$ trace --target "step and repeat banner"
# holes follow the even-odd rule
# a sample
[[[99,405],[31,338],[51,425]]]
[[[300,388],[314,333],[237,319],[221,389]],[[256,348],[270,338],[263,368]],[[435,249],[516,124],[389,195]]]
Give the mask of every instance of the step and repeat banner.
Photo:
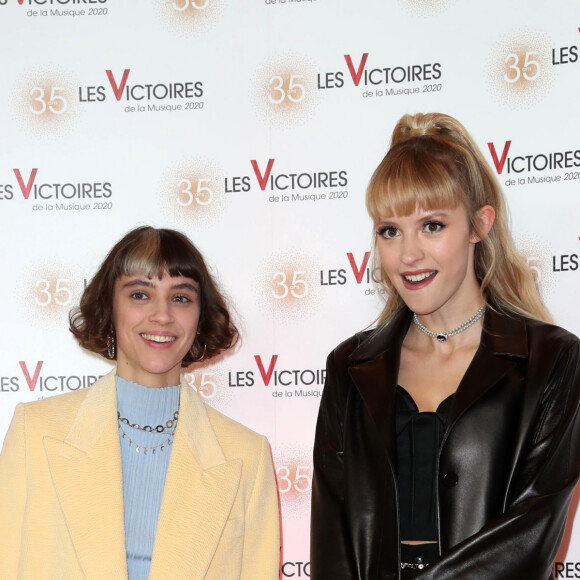
[[[578,96],[580,85],[580,4],[563,0],[470,3],[454,0],[29,0],[0,0],[0,130],[0,239],[3,279],[0,285],[0,311],[5,335],[0,352],[0,438],[2,442],[16,404],[88,387],[112,366],[80,349],[67,329],[67,315],[110,247],[131,228],[145,224],[182,230],[198,245],[230,299],[243,335],[238,349],[215,364],[191,370],[186,378],[211,405],[270,438],[280,489],[284,546],[281,578],[309,578],[309,510],[312,470],[312,445],[327,352],[346,337],[374,323],[383,299],[374,279],[370,256],[372,225],[364,210],[364,193],[370,175],[387,150],[392,128],[403,113],[439,111],[454,115],[471,131],[504,187],[511,211],[514,235],[535,275],[555,322],[580,335],[579,291],[580,127]],[[570,526],[554,569],[557,578],[580,578],[580,525]],[[578,519],[575,500],[569,523]]]

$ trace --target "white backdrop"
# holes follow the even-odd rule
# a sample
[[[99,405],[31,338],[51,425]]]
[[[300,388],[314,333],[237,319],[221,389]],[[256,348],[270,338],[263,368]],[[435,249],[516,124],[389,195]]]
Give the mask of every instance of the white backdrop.
[[[393,126],[404,112],[441,111],[457,117],[472,132],[506,189],[517,243],[525,252],[556,322],[579,335],[578,286],[580,150],[578,105],[580,8],[577,2],[532,0],[468,2],[451,0],[155,0],[0,0],[0,130],[0,241],[4,282],[0,287],[0,310],[5,336],[0,353],[0,442],[17,403],[86,387],[111,368],[107,362],[80,350],[67,329],[67,315],[111,245],[136,224],[177,228],[188,234],[208,259],[234,305],[244,335],[240,348],[217,364],[191,372],[189,378],[213,406],[270,437],[279,480],[284,536],[283,578],[309,577],[308,538],[312,443],[326,355],[339,341],[372,323],[381,308],[368,261],[372,226],[364,211],[364,191],[370,175],[386,151]],[[557,578],[580,578],[580,535],[569,532],[555,568]]]

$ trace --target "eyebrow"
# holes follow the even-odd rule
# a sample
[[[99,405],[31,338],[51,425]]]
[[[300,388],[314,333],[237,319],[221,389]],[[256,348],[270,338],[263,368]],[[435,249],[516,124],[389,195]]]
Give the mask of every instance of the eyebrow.
[[[186,289],[196,292],[200,291],[198,287],[190,283],[180,283],[182,284],[177,284],[170,287],[174,290],[188,290]]]
[[[444,211],[432,211],[434,212],[429,212],[427,213],[417,220],[418,222],[423,221],[426,219],[432,219],[436,218],[447,217],[448,214]]]
[[[155,284],[151,281],[147,279],[135,279],[124,284],[123,287],[124,288],[142,287],[155,288]],[[189,290],[198,293],[199,291],[197,286],[188,282],[184,282],[170,286],[172,290]]]
[[[448,215],[445,211],[434,211],[432,212],[428,212],[417,219],[417,223],[430,219],[435,219],[445,217]],[[393,216],[393,217],[385,219],[375,223],[376,226],[387,225],[397,225],[397,220],[401,217],[407,217],[405,216]]]

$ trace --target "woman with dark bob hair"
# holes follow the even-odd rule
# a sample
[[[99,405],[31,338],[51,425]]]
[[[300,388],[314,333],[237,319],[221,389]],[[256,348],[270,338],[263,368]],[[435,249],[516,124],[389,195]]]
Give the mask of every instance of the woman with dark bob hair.
[[[129,232],[115,245],[84,292],[78,309],[71,313],[69,327],[81,346],[117,363],[116,368],[87,389],[17,406],[0,457],[0,579],[90,579],[277,580],[279,573],[279,524],[276,486],[268,440],[210,408],[180,376],[181,369],[193,363],[203,363],[235,345],[238,335],[223,298],[198,251],[185,235],[172,230],[141,227]]]
[[[580,471],[580,342],[577,337],[550,323],[525,259],[516,251],[509,232],[505,202],[497,180],[470,135],[458,121],[444,114],[405,115],[394,128],[390,149],[374,173],[367,190],[367,209],[374,223],[376,264],[387,301],[376,327],[349,338],[330,353],[315,438],[311,536],[311,580],[394,580],[411,578],[423,580],[545,580],[552,578],[552,564],[563,536],[567,512]]]

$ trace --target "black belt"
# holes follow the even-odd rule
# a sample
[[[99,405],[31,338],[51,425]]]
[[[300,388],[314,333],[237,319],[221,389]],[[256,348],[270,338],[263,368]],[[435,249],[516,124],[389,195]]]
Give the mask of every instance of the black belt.
[[[426,563],[421,562],[423,561],[417,561],[411,563],[405,562],[401,562],[400,566],[402,570],[403,569],[412,569],[421,570],[427,567],[429,565]],[[416,560],[423,560],[420,558],[416,558]]]

